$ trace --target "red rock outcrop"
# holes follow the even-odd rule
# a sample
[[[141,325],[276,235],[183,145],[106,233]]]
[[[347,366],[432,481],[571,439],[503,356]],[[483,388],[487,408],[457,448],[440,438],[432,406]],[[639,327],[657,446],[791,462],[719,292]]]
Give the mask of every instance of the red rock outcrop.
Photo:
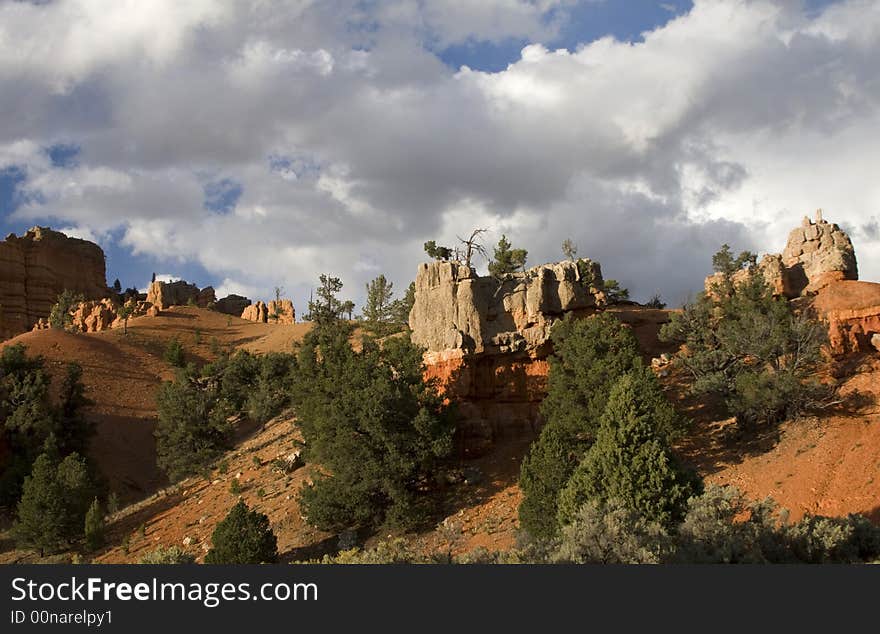
[[[161,310],[174,306],[193,304],[205,309],[216,301],[214,288],[210,286],[200,289],[195,285],[181,280],[172,282],[156,281],[152,282],[148,289],[146,301]]]
[[[868,282],[844,280],[832,283],[821,289],[812,301],[813,306],[821,317],[827,321],[829,332],[829,344],[833,353],[840,354],[855,352],[864,352],[873,353],[878,351],[873,342],[880,337],[880,284]]]
[[[261,301],[255,303],[244,308],[241,314],[242,319],[264,323],[287,324],[291,324],[295,323],[295,310],[292,301],[288,299],[270,300],[267,304]]]
[[[459,416],[459,444],[466,453],[478,454],[488,448],[496,437],[505,434],[535,433],[540,424],[539,406],[545,395],[550,347],[549,334],[553,323],[568,313],[589,316],[605,304],[601,271],[597,263],[584,260],[544,265],[511,275],[504,279],[477,276],[474,270],[459,262],[433,262],[420,265],[415,283],[415,302],[409,318],[413,341],[425,348],[426,377],[436,380],[447,397],[456,404]]]
[[[109,298],[105,298],[97,301],[87,301],[79,303],[70,312],[72,329],[81,332],[98,332],[124,326],[125,320],[119,315],[121,306]],[[156,316],[159,310],[146,301],[129,300],[126,304],[131,310],[128,320],[142,316]],[[48,319],[42,317],[33,328],[33,330],[41,330],[50,328]]]
[[[218,312],[230,315],[241,316],[244,310],[252,304],[251,300],[246,297],[234,294],[230,294],[223,298],[217,300],[214,304],[213,309]]]
[[[99,299],[107,295],[105,259],[102,249],[96,244],[42,227],[34,227],[21,236],[10,234],[0,245],[0,337],[7,338],[30,330],[40,318],[47,317],[59,294],[66,289],[81,294],[87,299]]]
[[[854,248],[848,235],[836,224],[829,223],[823,219],[820,209],[814,222],[805,216],[801,225],[790,232],[787,244],[782,254],[770,254],[765,256],[758,265],[759,270],[777,295],[793,298],[816,293],[822,288],[837,281],[858,279],[858,269]],[[705,288],[707,293],[712,293],[712,287],[720,281],[721,273],[706,277]],[[744,270],[732,275],[735,284],[747,278],[748,271]]]

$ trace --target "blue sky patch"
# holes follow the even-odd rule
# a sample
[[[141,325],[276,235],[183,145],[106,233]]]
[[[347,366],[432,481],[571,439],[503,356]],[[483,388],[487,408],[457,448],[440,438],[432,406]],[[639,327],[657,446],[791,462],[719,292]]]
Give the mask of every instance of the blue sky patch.
[[[78,163],[77,158],[81,150],[79,145],[73,144],[59,143],[48,147],[45,151],[50,160],[53,167],[58,168],[69,168],[76,167]]]
[[[243,186],[239,183],[229,178],[224,178],[218,181],[214,181],[207,183],[204,187],[205,200],[204,205],[205,209],[217,213],[224,214],[232,212],[235,208],[243,192]]]

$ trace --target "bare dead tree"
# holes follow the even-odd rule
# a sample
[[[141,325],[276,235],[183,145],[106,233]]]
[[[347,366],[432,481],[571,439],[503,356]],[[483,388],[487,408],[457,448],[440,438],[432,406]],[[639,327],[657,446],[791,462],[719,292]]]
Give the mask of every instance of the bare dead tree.
[[[487,259],[489,259],[488,253],[482,243],[480,236],[489,230],[485,228],[474,229],[468,240],[458,236],[457,237],[464,246],[465,265],[470,267],[474,253],[481,255]]]

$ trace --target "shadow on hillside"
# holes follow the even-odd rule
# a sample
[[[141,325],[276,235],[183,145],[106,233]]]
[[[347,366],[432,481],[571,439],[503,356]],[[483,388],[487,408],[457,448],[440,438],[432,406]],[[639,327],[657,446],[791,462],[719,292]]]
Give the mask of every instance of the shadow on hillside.
[[[323,540],[303,546],[294,548],[279,554],[279,563],[283,563],[287,564],[297,562],[301,562],[316,559],[320,559],[325,555],[335,556],[339,551],[339,536],[335,535],[331,535]]]
[[[866,517],[876,525],[880,526],[880,506],[878,506],[873,509],[863,513]]]
[[[164,318],[178,319],[189,320],[193,320],[197,319],[197,315],[179,312],[175,312],[162,310],[163,311],[159,311],[158,316]]]
[[[781,439],[782,431],[786,425],[813,424],[827,417],[858,417],[865,414],[876,402],[875,397],[869,393],[853,390],[843,396],[831,395],[827,404],[811,408],[799,419],[784,423],[764,425],[752,428],[743,428],[737,424],[734,418],[726,416],[722,402],[709,396],[696,396],[688,393],[687,385],[678,379],[668,382],[669,391],[677,410],[692,421],[692,427],[676,445],[679,454],[703,476],[711,475],[729,466],[739,464],[748,458],[762,455],[774,449]]]

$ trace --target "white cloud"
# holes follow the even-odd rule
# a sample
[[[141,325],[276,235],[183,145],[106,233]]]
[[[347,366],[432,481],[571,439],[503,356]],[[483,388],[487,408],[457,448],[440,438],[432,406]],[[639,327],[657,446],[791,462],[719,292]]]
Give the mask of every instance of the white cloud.
[[[0,8],[0,165],[26,165],[30,200],[17,214],[101,233],[121,227],[123,246],[172,263],[194,261],[250,296],[267,296],[280,284],[303,306],[319,272],[337,273],[357,298],[368,278],[383,270],[402,288],[411,279],[428,238],[450,243],[476,226],[487,226],[529,249],[531,263],[560,258],[559,244],[567,237],[642,298],[658,290],[675,302],[698,286],[720,242],[768,251],[783,248],[787,230],[815,208],[852,229],[864,278],[880,279],[877,221],[880,193],[872,170],[880,158],[876,141],[880,120],[880,15],[875,2],[848,0],[813,16],[796,0],[697,0],[693,10],[632,44],[605,38],[567,52],[546,46],[568,3],[497,0],[485,3],[253,1],[249,3],[154,3],[135,12],[130,25],[116,9],[103,17],[86,1]],[[427,48],[467,40],[526,36],[534,41],[514,64],[497,73],[447,69]],[[219,215],[204,209],[205,174],[228,177],[244,187],[234,212]],[[76,168],[54,170],[41,149],[59,138],[70,139],[83,148]],[[112,33],[102,42],[85,41],[86,32]]]

